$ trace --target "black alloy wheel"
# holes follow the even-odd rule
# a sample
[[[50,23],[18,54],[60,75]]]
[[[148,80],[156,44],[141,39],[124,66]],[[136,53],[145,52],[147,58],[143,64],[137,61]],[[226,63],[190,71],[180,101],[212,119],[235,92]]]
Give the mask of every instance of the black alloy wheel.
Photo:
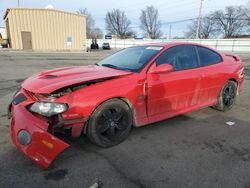
[[[237,94],[236,91],[235,84],[230,83],[229,85],[229,83],[224,87],[223,94],[223,103],[225,107],[230,108],[233,104],[235,100]]]
[[[108,141],[112,141],[114,140],[121,135],[126,128],[128,123],[128,115],[126,114],[124,109],[120,107],[115,107],[117,108],[110,108],[105,110],[99,117],[97,121],[97,133],[104,139]]]
[[[131,111],[128,105],[123,101],[119,99],[113,99],[105,102],[97,108],[90,119],[88,127],[88,131],[87,133],[90,140],[99,146],[104,147],[110,147],[116,145],[120,143],[127,138],[132,125],[132,118]]]
[[[229,80],[223,87],[218,98],[218,102],[216,106],[213,107],[216,109],[222,111],[226,111],[232,108],[235,102],[237,95],[237,83],[235,81]]]

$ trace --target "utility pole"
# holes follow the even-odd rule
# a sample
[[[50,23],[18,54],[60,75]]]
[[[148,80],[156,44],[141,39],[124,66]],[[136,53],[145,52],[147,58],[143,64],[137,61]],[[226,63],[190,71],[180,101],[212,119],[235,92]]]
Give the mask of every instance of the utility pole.
[[[169,27],[169,39],[171,39],[172,26],[172,24],[170,24]]]
[[[200,38],[199,37],[200,29],[201,15],[203,3],[204,0],[200,0],[200,2],[199,15],[197,21],[196,35],[196,39]]]
[[[18,8],[20,8],[20,0],[18,0]]]

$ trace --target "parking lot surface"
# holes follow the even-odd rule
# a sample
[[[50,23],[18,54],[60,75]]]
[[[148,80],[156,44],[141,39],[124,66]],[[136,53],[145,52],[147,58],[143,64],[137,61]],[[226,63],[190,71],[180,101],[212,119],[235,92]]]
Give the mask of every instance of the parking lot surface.
[[[34,73],[57,67],[76,65],[94,64],[114,51],[100,51],[88,53],[49,53],[0,51],[0,187],[83,187],[89,187],[98,181],[103,183],[103,187],[111,188],[130,187],[148,188],[173,187],[193,188],[200,187],[230,187],[245,188],[250,187],[250,86],[250,55],[244,54],[239,54],[245,62],[246,76],[243,93],[238,97],[236,104],[232,110],[224,113],[208,108],[200,110],[139,128],[134,128],[126,141],[115,147],[104,149],[95,146],[84,136],[76,139],[66,138],[71,147],[58,157],[47,171],[42,170],[17,150],[12,143],[9,134],[9,123],[6,110],[14,92],[25,78]],[[233,125],[226,125],[228,121],[236,123]]]

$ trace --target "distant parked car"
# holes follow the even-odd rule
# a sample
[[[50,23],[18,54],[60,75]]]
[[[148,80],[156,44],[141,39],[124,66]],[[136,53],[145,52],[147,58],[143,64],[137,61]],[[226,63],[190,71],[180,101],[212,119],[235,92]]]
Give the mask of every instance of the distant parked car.
[[[110,50],[111,48],[110,49],[110,44],[108,43],[103,43],[102,47],[103,49],[107,49]]]
[[[91,49],[99,49],[99,46],[97,42],[97,39],[93,38],[92,41],[91,45]]]
[[[8,48],[8,39],[3,39],[0,45],[1,45],[2,48]]]

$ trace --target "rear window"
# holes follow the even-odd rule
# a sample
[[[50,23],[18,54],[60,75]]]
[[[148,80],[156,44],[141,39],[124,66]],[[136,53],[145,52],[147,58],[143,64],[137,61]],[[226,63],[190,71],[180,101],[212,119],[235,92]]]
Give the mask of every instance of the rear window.
[[[207,48],[203,47],[201,47],[197,46],[198,51],[199,55],[200,61],[201,66],[206,66],[216,64],[222,61],[222,60],[221,56],[217,53]]]

